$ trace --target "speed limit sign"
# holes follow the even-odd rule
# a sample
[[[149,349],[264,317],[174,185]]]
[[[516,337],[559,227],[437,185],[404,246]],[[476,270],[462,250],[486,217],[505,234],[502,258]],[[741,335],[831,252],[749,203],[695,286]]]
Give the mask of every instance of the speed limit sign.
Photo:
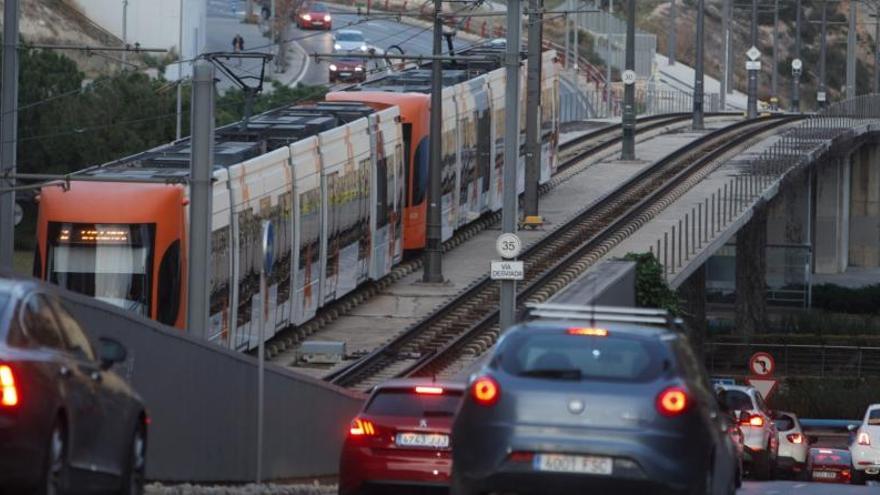
[[[632,70],[625,70],[622,74],[622,80],[625,85],[630,85],[635,84],[637,78],[637,74]]]
[[[522,243],[517,235],[510,233],[504,233],[499,236],[496,241],[496,251],[502,258],[509,259],[514,259],[521,253],[522,247]]]

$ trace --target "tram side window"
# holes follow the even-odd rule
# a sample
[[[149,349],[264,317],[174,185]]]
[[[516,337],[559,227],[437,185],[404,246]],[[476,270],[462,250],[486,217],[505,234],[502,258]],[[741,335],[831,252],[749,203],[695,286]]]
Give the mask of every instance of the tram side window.
[[[412,124],[404,123],[402,125],[402,129],[404,144],[404,163],[405,185],[405,205],[411,205],[411,186],[413,186],[412,177],[412,132]]]
[[[181,281],[180,264],[180,241],[176,240],[168,249],[163,257],[159,269],[159,275],[157,317],[158,321],[167,325],[174,325],[178,317],[180,298],[180,285]]]

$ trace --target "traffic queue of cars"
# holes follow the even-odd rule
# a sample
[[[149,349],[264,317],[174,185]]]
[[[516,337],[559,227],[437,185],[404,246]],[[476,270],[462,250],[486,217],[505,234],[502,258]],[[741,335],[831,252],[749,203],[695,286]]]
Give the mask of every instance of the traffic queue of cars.
[[[101,339],[96,346],[59,298],[38,282],[0,274],[0,493],[53,494],[70,493],[73,487],[80,493],[86,485],[98,491],[127,494],[143,494],[146,463],[148,421],[143,401],[120,376],[110,369],[126,359],[126,350],[115,340]]]
[[[870,407],[861,426],[853,429],[855,436],[853,451],[812,447],[795,413],[771,410],[756,389],[746,386],[712,385],[681,329],[662,311],[607,308],[593,309],[544,305],[531,312],[540,318],[509,329],[465,384],[424,379],[395,380],[374,388],[361,413],[352,421],[340,464],[340,495],[375,493],[420,493],[427,488],[458,495],[498,493],[612,493],[735,494],[746,472],[757,479],[769,480],[779,476],[814,482],[859,483],[880,472],[880,450],[870,441],[880,435],[880,404]]]

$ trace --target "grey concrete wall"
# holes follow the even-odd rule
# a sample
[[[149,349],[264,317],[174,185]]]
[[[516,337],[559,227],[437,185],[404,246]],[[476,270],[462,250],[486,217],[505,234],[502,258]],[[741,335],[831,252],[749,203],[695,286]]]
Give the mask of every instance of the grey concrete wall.
[[[849,261],[850,266],[865,268],[873,268],[880,267],[880,146],[873,144],[866,144],[854,156],[852,167],[852,179],[850,213]]]
[[[129,350],[129,358],[117,368],[144,398],[152,421],[148,436],[148,479],[167,481],[246,481],[254,479],[256,462],[256,409],[257,363],[255,359],[190,338],[177,330],[135,317],[103,303],[75,294],[58,291],[67,305],[94,337],[109,336],[121,341]],[[265,439],[263,475],[265,479],[292,478],[336,473],[340,449],[350,421],[362,404],[363,396],[267,364],[265,388]]]
[[[832,158],[816,164],[815,172],[814,255],[814,273],[831,274],[844,272],[848,265],[849,245],[849,221],[851,166],[850,158]]]

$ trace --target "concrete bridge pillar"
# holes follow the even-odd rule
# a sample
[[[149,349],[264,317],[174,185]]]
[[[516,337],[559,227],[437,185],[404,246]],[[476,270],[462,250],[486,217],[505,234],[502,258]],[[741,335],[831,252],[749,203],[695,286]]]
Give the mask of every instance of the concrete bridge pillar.
[[[684,303],[683,312],[690,331],[690,336],[692,344],[699,354],[702,354],[705,338],[708,328],[706,309],[706,265],[703,264],[695,270],[679,288],[679,293]]]
[[[849,266],[865,268],[875,268],[880,267],[880,144],[868,144],[859,149],[853,156],[851,173],[852,183],[851,190],[849,244],[848,256]]]
[[[849,263],[851,167],[851,161],[854,154],[846,157],[833,158],[823,163],[816,164],[814,189],[815,207],[813,236],[814,256],[814,272],[820,274],[831,274],[844,273]]]
[[[767,266],[766,257],[768,209],[766,204],[759,204],[755,206],[753,215],[750,221],[740,229],[736,236],[736,327],[739,333],[746,335],[752,335],[763,331],[767,321],[766,278]]]

